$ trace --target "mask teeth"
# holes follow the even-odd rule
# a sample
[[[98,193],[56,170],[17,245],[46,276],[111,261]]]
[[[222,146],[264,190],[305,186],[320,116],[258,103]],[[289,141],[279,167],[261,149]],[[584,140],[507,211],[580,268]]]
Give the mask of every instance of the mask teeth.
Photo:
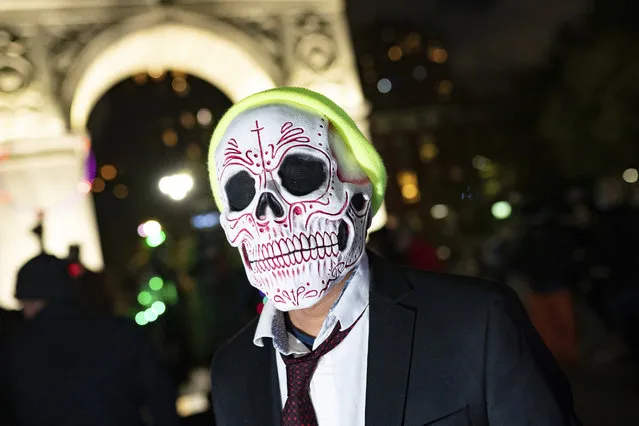
[[[259,244],[252,249],[247,251],[249,258],[248,262],[253,272],[266,272],[289,267],[301,264],[309,260],[320,260],[339,255],[338,241],[338,237],[336,233],[320,232],[309,234],[302,234],[293,236],[293,238],[285,238],[264,244]]]

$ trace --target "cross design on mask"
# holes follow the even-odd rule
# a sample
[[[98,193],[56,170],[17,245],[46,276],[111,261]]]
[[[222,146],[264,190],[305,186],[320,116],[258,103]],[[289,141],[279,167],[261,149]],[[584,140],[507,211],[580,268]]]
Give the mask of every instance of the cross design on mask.
[[[292,122],[288,121],[283,124],[280,129],[280,138],[276,141],[263,141],[262,133],[265,129],[264,125],[260,125],[259,120],[255,120],[255,127],[249,130],[255,134],[257,144],[242,151],[236,138],[230,138],[224,151],[224,160],[222,165],[223,169],[232,165],[240,165],[245,166],[259,174],[265,171],[272,172],[276,166],[273,163],[283,155],[280,155],[282,149],[287,150],[300,144],[307,144],[312,141],[305,133],[304,128],[295,126]]]

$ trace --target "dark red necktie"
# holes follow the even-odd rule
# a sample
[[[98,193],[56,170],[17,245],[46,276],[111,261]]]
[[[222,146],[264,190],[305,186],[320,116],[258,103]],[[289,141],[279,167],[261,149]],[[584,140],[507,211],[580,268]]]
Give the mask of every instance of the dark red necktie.
[[[281,355],[286,365],[287,375],[288,396],[282,412],[282,426],[319,426],[310,395],[310,383],[314,372],[321,357],[335,348],[338,344],[342,342],[358,321],[356,321],[347,329],[340,332],[340,323],[338,322],[329,337],[313,351],[300,357],[296,358],[292,355],[287,356]]]

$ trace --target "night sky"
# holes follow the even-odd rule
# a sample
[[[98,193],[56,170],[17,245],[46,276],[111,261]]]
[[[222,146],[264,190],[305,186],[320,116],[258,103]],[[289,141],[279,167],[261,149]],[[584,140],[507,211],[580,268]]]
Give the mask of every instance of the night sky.
[[[451,63],[454,75],[472,83],[487,77],[500,78],[502,73],[513,69],[537,64],[543,59],[557,30],[560,25],[581,15],[587,10],[588,4],[587,0],[380,0],[347,0],[349,16],[353,30],[371,23],[380,17],[411,20],[419,24],[432,27],[441,34],[451,54]]]

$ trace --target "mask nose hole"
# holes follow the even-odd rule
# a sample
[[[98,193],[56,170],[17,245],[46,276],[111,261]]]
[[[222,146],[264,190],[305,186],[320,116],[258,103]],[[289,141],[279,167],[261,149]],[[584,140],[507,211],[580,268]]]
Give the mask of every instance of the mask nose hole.
[[[266,219],[266,215],[267,209],[270,209],[273,214],[276,218],[280,218],[284,216],[284,210],[282,206],[271,192],[265,192],[261,194],[257,204],[256,215],[259,220],[263,220]]]

